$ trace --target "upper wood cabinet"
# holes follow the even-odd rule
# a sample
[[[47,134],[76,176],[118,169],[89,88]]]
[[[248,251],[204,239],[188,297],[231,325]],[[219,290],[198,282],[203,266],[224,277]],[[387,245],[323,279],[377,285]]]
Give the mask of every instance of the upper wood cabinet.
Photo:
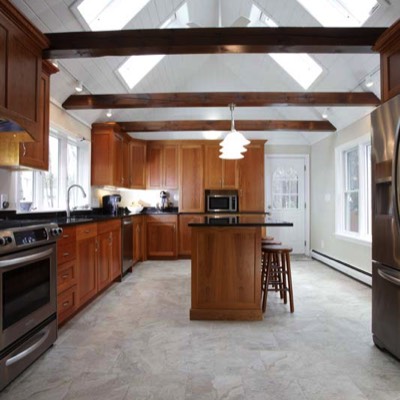
[[[39,123],[40,127],[39,134],[40,136],[37,142],[20,143],[19,156],[19,165],[44,170],[48,170],[49,152],[49,117],[50,95],[50,75],[59,71],[53,64],[47,61],[43,61],[42,66],[42,71],[40,83],[40,91],[39,102],[40,114]]]
[[[239,212],[263,212],[265,207],[264,202],[264,143],[252,143],[247,146],[247,151],[244,155],[244,158],[238,161],[239,171]]]
[[[380,60],[381,86],[382,102],[386,101],[400,93],[400,20],[398,20],[379,37],[372,50],[380,52]]]
[[[150,143],[147,148],[147,188],[152,189],[178,189],[178,145],[170,144]]]
[[[236,160],[224,160],[219,158],[220,152],[220,148],[219,144],[208,145],[205,145],[205,189],[234,189],[238,188],[239,181],[238,176],[238,168]]]
[[[124,133],[121,132],[117,123],[100,123],[92,125],[92,146],[91,169],[91,185],[108,185],[120,187],[124,187],[128,185],[128,178],[124,177],[124,155],[127,156],[126,152],[124,152]]]
[[[37,141],[41,139],[41,122],[42,116],[40,100],[41,89],[42,57],[42,50],[50,46],[47,38],[36,28],[8,1],[1,1],[0,6],[0,117],[13,120],[24,128],[30,134],[18,133],[18,141]]]
[[[133,140],[129,143],[130,153],[130,188],[135,189],[146,189],[146,143],[139,141]]]
[[[204,212],[204,158],[203,145],[199,144],[182,144],[180,147],[179,163],[179,212]]]

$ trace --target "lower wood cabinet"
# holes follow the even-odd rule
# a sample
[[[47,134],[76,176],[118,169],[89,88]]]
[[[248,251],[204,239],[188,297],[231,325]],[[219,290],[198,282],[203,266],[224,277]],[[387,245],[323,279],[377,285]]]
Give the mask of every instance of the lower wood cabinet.
[[[133,216],[133,256],[134,264],[140,261],[144,261],[144,227],[143,216]]]
[[[191,257],[191,234],[192,228],[188,226],[189,223],[194,222],[202,222],[204,219],[204,215],[200,214],[180,214],[179,217],[179,257]]]
[[[146,218],[147,246],[147,258],[151,259],[170,258],[177,258],[177,215],[148,215]]]

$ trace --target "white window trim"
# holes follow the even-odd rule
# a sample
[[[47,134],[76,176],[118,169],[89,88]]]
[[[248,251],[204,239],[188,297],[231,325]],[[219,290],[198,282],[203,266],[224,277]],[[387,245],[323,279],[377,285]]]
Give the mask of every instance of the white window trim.
[[[366,190],[365,185],[365,176],[366,172],[361,163],[364,161],[361,148],[370,144],[371,142],[371,134],[365,134],[355,139],[345,143],[335,148],[335,187],[336,191],[335,212],[335,236],[341,239],[355,243],[370,246],[372,241],[372,236],[362,234],[362,232],[366,232],[366,219],[364,217],[368,211],[366,208],[367,199],[365,197]],[[345,171],[343,167],[344,161],[343,156],[345,151],[354,148],[358,148],[360,164],[359,174],[359,233],[353,233],[345,230],[344,195]]]

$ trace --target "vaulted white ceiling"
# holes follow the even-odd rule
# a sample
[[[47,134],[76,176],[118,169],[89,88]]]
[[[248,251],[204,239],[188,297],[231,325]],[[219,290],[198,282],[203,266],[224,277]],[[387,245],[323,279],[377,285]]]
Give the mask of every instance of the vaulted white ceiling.
[[[302,87],[269,56],[260,54],[222,55],[168,55],[142,80],[130,92],[135,93],[164,92],[277,91],[305,91]],[[296,0],[187,0],[190,24],[203,27],[224,27],[239,23],[249,16],[253,3],[281,26],[321,26]],[[60,73],[52,76],[51,87],[51,100],[60,105],[74,92],[75,80],[83,82],[86,94],[128,93],[128,89],[116,72],[127,57],[105,57],[103,58],[59,60]],[[323,68],[322,74],[307,91],[372,91],[380,98],[379,75],[379,54],[364,55],[317,54],[312,56]],[[77,19],[76,5],[80,3],[72,0],[10,0],[44,33],[89,30]],[[112,121],[142,120],[215,119],[230,119],[229,105],[224,108],[181,108],[113,110]],[[322,119],[323,108],[309,107],[247,107],[235,109],[235,119]],[[180,8],[185,1],[179,0],[151,0],[123,29],[157,29]],[[327,133],[309,132],[244,132],[249,139],[267,139],[272,143],[299,144],[310,144],[328,135]],[[400,17],[400,0],[379,0],[380,6],[363,26],[388,27]],[[328,118],[339,130],[372,111],[372,107],[336,107],[328,109]],[[188,139],[203,138],[203,132],[175,132],[169,133],[140,133],[132,136],[150,139],[171,138]],[[109,121],[104,110],[68,111],[78,119],[90,126],[94,122]],[[373,88],[365,88],[364,79],[370,75],[374,81]]]

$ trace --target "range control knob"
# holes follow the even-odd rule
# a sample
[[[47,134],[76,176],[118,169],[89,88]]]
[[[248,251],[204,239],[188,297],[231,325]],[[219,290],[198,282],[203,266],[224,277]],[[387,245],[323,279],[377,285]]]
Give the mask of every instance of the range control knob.
[[[0,246],[5,246],[11,243],[12,243],[12,238],[9,236],[3,236],[5,237],[0,237]]]
[[[63,229],[59,227],[55,228],[52,228],[51,231],[52,236],[53,236],[57,237],[61,235],[63,231]]]

